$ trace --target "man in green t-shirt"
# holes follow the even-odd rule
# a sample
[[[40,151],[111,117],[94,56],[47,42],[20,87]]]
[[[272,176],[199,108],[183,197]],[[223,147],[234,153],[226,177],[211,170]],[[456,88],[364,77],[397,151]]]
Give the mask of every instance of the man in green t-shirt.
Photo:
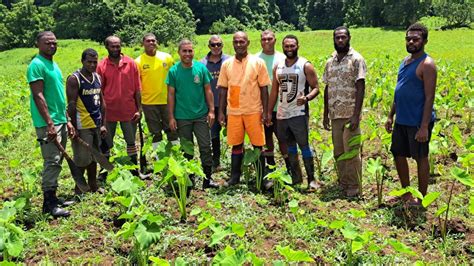
[[[212,172],[212,157],[210,139],[210,128],[214,122],[215,118],[214,109],[214,100],[210,84],[212,77],[204,64],[193,60],[194,56],[194,51],[192,42],[185,39],[180,42],[178,51],[180,58],[180,62],[174,65],[170,70],[167,77],[166,82],[168,86],[168,97],[169,125],[172,132],[177,130],[181,141],[189,141],[193,142],[193,133],[196,138],[198,143],[202,166],[206,177],[203,181],[203,189],[208,188],[216,188],[217,184],[213,182],[211,178]],[[186,154],[186,158],[192,159],[192,155]]]
[[[27,79],[31,90],[30,101],[30,108],[33,122],[40,145],[42,156],[44,160],[44,168],[42,174],[42,189],[44,194],[43,213],[48,213],[55,217],[66,217],[70,215],[69,211],[63,209],[59,207],[59,201],[56,196],[56,192],[58,185],[58,179],[61,169],[62,155],[54,143],[56,139],[64,147],[66,144],[68,131],[72,138],[75,134],[74,128],[67,118],[66,111],[66,100],[62,74],[57,64],[52,60],[57,48],[57,42],[54,33],[49,31],[39,32],[36,38],[36,42],[39,52],[32,60],[27,69]]]

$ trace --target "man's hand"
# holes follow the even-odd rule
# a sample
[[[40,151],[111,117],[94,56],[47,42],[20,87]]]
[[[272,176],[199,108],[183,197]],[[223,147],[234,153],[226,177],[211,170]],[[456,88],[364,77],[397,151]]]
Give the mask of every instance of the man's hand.
[[[218,117],[218,121],[221,126],[224,127],[226,124],[225,120],[225,116],[223,112],[219,111]]]
[[[330,130],[330,121],[328,115],[329,114],[324,114],[323,117],[323,126],[325,130]]]
[[[307,97],[303,95],[301,95],[301,96],[297,98],[297,106],[301,106],[307,103],[308,101]]]
[[[77,132],[78,133],[70,121],[69,123],[68,121],[67,125],[67,129],[69,138],[72,139],[76,138],[78,136]]]
[[[131,122],[138,122],[140,120],[141,116],[141,112],[137,111],[139,112],[136,112],[133,116],[131,120],[133,121]]]
[[[265,126],[269,127],[273,124],[272,119],[269,118],[272,117],[272,112],[268,112],[267,114],[267,118],[268,118],[265,124]]]
[[[169,126],[171,131],[175,132],[177,129],[177,123],[175,118],[173,117],[174,118],[170,118],[169,121]]]
[[[423,126],[419,128],[415,136],[415,140],[419,142],[424,142],[428,141],[428,128],[425,126]]]
[[[105,138],[106,137],[108,132],[107,133],[107,129],[106,126],[101,126],[100,129],[100,134],[102,138]]]
[[[393,119],[392,117],[388,117],[386,122],[385,124],[385,128],[388,133],[392,133],[393,129],[392,127],[393,123]]]
[[[263,112],[262,115],[262,120],[261,120],[263,125],[267,125],[268,122],[269,124],[268,118],[268,114],[265,112]]]
[[[47,137],[49,141],[53,141],[57,136],[57,132],[53,123],[47,125]]]
[[[212,127],[215,121],[215,115],[213,110],[212,112],[210,111],[207,116],[207,122],[209,125],[209,127]]]
[[[360,119],[360,117],[355,115],[353,115],[350,119],[349,121],[350,125],[350,130],[352,131],[359,127]]]

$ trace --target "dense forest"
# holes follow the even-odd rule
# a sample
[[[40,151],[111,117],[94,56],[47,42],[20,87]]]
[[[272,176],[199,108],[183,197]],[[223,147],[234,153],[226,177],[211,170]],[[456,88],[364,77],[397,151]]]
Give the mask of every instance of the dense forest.
[[[144,32],[154,32],[162,43],[175,42],[184,37],[192,38],[195,34],[220,33],[231,33],[237,30],[260,30],[271,28],[277,31],[296,30],[302,31],[322,29],[330,29],[343,24],[352,27],[403,27],[420,20],[432,28],[446,29],[469,26],[473,18],[473,0],[297,0],[293,1],[273,0],[194,0],[187,1],[175,0],[74,0],[2,0],[0,7],[0,51],[18,47],[27,47],[32,45],[37,32],[47,29],[53,30],[59,38],[91,39],[97,41],[103,41],[106,36],[113,34],[119,35],[128,44],[139,42]]]

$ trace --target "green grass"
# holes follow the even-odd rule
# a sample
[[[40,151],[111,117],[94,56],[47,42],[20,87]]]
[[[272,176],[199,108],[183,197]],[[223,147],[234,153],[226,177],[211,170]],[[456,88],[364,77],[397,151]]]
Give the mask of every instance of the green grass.
[[[455,165],[472,172],[472,165],[465,166],[451,159],[450,154],[454,153],[460,157],[472,155],[472,149],[464,146],[472,137],[472,127],[467,120],[474,110],[472,105],[473,91],[474,31],[461,29],[450,31],[431,31],[426,51],[435,59],[439,69],[436,104],[439,120],[432,142],[432,154],[436,164],[436,183],[429,185],[429,191],[439,191],[443,193],[439,201],[427,209],[425,222],[409,221],[403,218],[403,208],[397,203],[385,203],[384,207],[378,208],[374,178],[365,170],[363,178],[363,199],[354,202],[343,199],[335,184],[336,175],[332,161],[323,167],[322,179],[326,188],[315,194],[292,192],[289,197],[299,203],[295,212],[286,204],[281,207],[273,203],[271,195],[254,194],[245,185],[236,190],[196,191],[190,199],[187,208],[199,214],[189,216],[187,222],[180,224],[178,208],[174,199],[152,184],[141,190],[141,196],[149,210],[164,217],[160,240],[150,248],[149,255],[173,261],[180,257],[191,263],[208,263],[227,246],[253,253],[268,263],[284,259],[275,246],[290,246],[293,250],[306,251],[315,261],[330,264],[342,264],[348,260],[347,242],[339,229],[330,229],[329,224],[336,220],[349,221],[359,232],[372,231],[371,244],[356,253],[353,263],[380,264],[412,264],[417,261],[440,264],[474,264],[474,244],[472,215],[467,208],[472,191],[460,184],[456,185],[451,214],[453,230],[444,244],[439,236],[437,220],[433,215],[446,198],[451,178],[448,170]],[[132,240],[125,240],[115,235],[120,228],[114,225],[114,218],[120,214],[119,206],[106,201],[104,195],[88,195],[78,204],[70,208],[74,215],[67,219],[52,220],[41,215],[41,202],[40,185],[42,162],[29,112],[29,90],[25,78],[26,66],[37,50],[30,48],[0,52],[0,116],[0,196],[2,200],[12,199],[26,191],[33,192],[32,205],[16,222],[27,231],[24,237],[25,249],[16,261],[25,263],[126,264],[135,261]],[[400,187],[395,169],[386,145],[389,139],[382,129],[393,95],[398,67],[405,54],[404,31],[377,29],[353,29],[351,45],[366,58],[368,69],[363,115],[361,127],[367,138],[363,146],[364,169],[368,158],[380,157],[389,170],[383,196]],[[322,75],[325,61],[333,51],[332,31],[294,32],[300,40],[300,55],[314,62],[318,76]],[[96,48],[102,58],[107,53],[101,44],[89,41],[71,40],[59,40],[59,47],[55,60],[59,65],[65,78],[80,66],[81,51],[88,47]],[[318,154],[332,147],[330,134],[322,129],[321,115],[323,102],[321,95],[311,105],[311,142]],[[209,228],[195,234],[207,211],[223,227],[236,223],[245,227],[245,236],[230,235],[214,246],[210,246],[213,231]],[[61,176],[59,193],[64,196],[72,195],[74,187],[65,163]],[[196,37],[195,59],[201,59],[207,52],[208,35]],[[406,244],[415,253],[410,255],[387,245],[391,238]],[[250,32],[250,52],[259,52],[259,32]],[[126,47],[122,52],[135,58],[143,51],[141,47]],[[224,52],[232,55],[231,35],[224,35]],[[351,209],[365,211],[365,217],[356,218],[349,214]],[[171,53],[177,61],[176,46],[162,49]],[[280,41],[286,33],[277,33],[277,50],[281,50]],[[221,158],[228,168],[229,148]],[[226,171],[215,174],[215,178],[220,180],[228,175]],[[453,134],[456,126],[461,133],[460,143]],[[120,139],[114,152],[123,153]],[[412,174],[412,183],[416,185],[416,174]],[[108,183],[106,190],[114,196]],[[410,167],[413,172],[416,168],[411,162]]]

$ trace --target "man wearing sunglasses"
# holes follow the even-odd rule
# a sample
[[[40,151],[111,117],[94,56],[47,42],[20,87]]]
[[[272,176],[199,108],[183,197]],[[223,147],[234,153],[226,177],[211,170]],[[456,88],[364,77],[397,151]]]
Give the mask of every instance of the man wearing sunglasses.
[[[222,63],[230,57],[222,52],[223,46],[223,42],[219,35],[214,35],[210,37],[208,45],[210,52],[200,61],[205,65],[212,76],[211,84],[211,88],[214,98],[214,103],[215,117],[218,118],[219,106],[219,94],[217,88],[217,81],[219,76]],[[211,133],[212,155],[213,162],[212,166],[214,171],[218,171],[220,167],[220,134],[221,126],[219,123],[215,123],[211,128]]]

